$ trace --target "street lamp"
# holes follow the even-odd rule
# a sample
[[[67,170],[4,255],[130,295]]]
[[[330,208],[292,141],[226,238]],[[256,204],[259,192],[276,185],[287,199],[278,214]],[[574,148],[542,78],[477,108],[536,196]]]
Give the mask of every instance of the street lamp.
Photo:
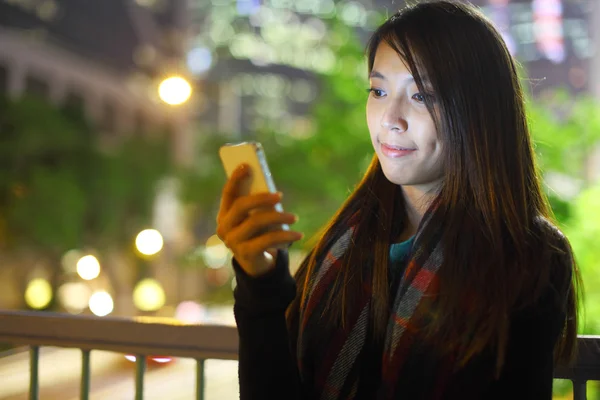
[[[185,79],[179,76],[173,76],[163,80],[159,85],[158,90],[159,96],[161,100],[170,105],[180,105],[187,101],[190,97],[192,92],[192,88],[189,82]]]

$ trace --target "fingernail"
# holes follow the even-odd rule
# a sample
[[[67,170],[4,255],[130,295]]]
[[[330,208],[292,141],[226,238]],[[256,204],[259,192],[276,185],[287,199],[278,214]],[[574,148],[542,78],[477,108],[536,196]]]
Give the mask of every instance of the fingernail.
[[[299,220],[299,216],[297,215],[295,215],[293,216],[294,222],[297,222]]]
[[[237,169],[240,171],[242,171],[246,170],[247,166],[246,164],[240,164]]]

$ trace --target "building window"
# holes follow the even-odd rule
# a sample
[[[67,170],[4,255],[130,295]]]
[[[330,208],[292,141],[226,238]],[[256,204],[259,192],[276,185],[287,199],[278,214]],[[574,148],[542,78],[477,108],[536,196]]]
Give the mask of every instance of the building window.
[[[28,75],[26,79],[26,94],[35,96],[43,98],[49,98],[49,84],[41,78],[34,76]]]

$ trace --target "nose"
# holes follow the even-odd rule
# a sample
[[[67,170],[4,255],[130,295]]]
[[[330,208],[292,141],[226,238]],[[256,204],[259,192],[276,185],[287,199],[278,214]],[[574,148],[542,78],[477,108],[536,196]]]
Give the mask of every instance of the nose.
[[[403,108],[401,104],[395,102],[391,102],[385,110],[382,116],[381,122],[381,126],[389,130],[400,132],[405,132],[408,128],[408,123],[403,111]]]

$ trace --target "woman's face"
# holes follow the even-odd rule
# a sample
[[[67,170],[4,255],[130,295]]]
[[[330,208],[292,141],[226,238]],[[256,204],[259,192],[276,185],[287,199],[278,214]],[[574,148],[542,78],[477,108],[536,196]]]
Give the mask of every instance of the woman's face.
[[[443,174],[441,163],[442,146],[438,138],[433,120],[424,102],[424,98],[433,93],[420,93],[410,72],[398,54],[387,43],[382,42],[378,47],[370,77],[370,91],[366,111],[368,127],[374,148],[384,173],[388,180],[397,185],[419,186],[424,192],[437,187]],[[427,89],[426,79],[424,83]]]

